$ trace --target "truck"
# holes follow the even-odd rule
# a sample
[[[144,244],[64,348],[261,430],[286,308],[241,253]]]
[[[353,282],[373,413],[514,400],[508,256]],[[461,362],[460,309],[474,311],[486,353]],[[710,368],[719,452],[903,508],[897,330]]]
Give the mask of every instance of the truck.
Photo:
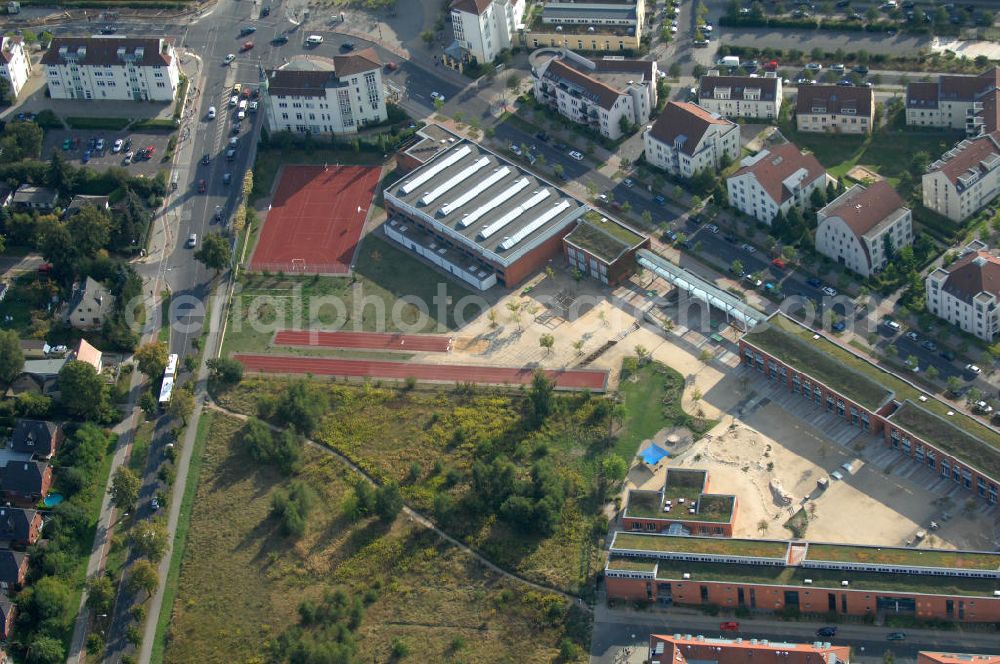
[[[738,56],[723,56],[719,62],[720,65],[728,67],[737,68],[740,66],[740,60]]]

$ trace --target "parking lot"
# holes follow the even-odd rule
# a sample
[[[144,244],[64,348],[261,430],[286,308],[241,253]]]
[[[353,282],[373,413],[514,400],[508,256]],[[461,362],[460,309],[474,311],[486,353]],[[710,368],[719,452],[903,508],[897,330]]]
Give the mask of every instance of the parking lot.
[[[90,152],[86,163],[88,167],[98,170],[103,170],[113,166],[119,166],[127,169],[130,174],[152,177],[160,170],[166,166],[163,161],[171,134],[163,132],[141,132],[86,130],[47,130],[43,141],[42,160],[48,160],[54,152],[61,152],[74,166],[83,166],[85,153]],[[135,160],[135,154],[129,163],[125,164],[125,156],[129,150],[136,154],[139,149],[153,147],[152,158]],[[130,139],[131,143],[127,149],[123,146],[118,152],[114,150],[115,142],[120,139],[125,143]],[[103,139],[103,150],[98,149],[97,142]]]

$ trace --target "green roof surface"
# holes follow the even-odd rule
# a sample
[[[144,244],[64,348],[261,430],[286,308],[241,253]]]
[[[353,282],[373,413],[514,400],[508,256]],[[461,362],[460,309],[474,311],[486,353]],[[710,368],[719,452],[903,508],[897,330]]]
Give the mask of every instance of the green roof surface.
[[[573,244],[608,263],[612,262],[625,252],[643,241],[643,237],[612,219],[592,211],[585,214],[576,228],[567,235],[566,239]],[[602,222],[602,217],[608,220]]]
[[[899,565],[976,570],[1000,570],[1000,554],[981,552],[964,552],[934,549],[904,548],[892,548],[810,543],[808,549],[806,560],[847,562],[854,563]]]
[[[1000,590],[1000,580],[926,575],[922,574],[884,573],[809,569],[779,566],[742,565],[719,563],[690,563],[681,561],[659,560],[656,579],[661,580],[683,580],[683,573],[691,574],[690,582],[715,581],[736,583],[782,585],[828,589],[841,588],[841,581],[848,580],[850,589],[892,592],[921,593],[992,597],[995,590]],[[805,579],[810,579],[812,583],[805,585]]]
[[[627,558],[618,557],[610,559],[607,566],[609,569],[627,571],[648,572],[653,573],[656,569],[657,561],[649,559]]]
[[[889,395],[902,404],[888,419],[929,443],[938,446],[994,478],[1000,478],[1000,433],[922,391],[821,335],[819,339],[813,339],[814,331],[783,315],[775,315],[764,325],[745,335],[746,341],[818,380],[865,407],[874,410],[884,403]],[[939,417],[954,426],[949,427]],[[919,401],[922,395],[927,401]]]
[[[626,516],[635,517],[658,518],[663,518],[661,496],[659,492],[654,491],[632,490],[628,492],[628,499],[626,509]]]
[[[789,545],[785,542],[716,538],[691,537],[617,532],[611,550],[624,549],[658,552],[675,552],[725,556],[726,555],[784,559]]]
[[[630,490],[628,496],[625,515],[629,517],[698,522],[727,523],[731,521],[736,498],[730,495],[696,494],[691,500],[698,499],[698,513],[691,514],[685,505],[673,504],[671,512],[663,512],[660,492],[640,490]],[[667,494],[672,498],[677,494]]]
[[[1000,436],[971,418],[957,412],[951,416],[947,415],[947,407],[943,413],[930,413],[925,408],[933,404],[929,398],[919,406],[912,402],[906,401],[888,420],[911,432],[931,444],[957,457],[994,478],[1000,478]],[[933,405],[945,405],[934,401]]]

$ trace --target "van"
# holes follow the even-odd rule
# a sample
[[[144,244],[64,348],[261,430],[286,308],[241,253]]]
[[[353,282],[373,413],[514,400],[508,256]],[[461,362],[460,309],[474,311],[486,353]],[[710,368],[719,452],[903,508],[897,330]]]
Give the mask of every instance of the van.
[[[324,42],[324,37],[321,35],[309,35],[306,40],[306,44],[313,46],[321,44]]]
[[[241,111],[245,112],[247,110],[248,106],[248,100],[246,99],[241,99],[238,103],[238,110]]]

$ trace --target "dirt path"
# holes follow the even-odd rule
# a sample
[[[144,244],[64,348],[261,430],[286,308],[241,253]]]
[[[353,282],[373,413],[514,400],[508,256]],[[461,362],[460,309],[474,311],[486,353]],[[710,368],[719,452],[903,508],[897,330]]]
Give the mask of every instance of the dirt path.
[[[588,612],[593,612],[592,608],[579,597],[550,586],[529,580],[517,574],[501,568],[477,551],[437,527],[432,520],[404,503],[403,511],[410,519],[435,532],[439,537],[473,557],[487,568],[505,577],[527,585],[538,590],[559,595]],[[375,487],[379,482],[341,453],[325,445],[306,437],[305,442],[313,448],[332,456]],[[207,401],[205,407],[242,421],[249,421],[249,416],[227,409],[211,401]],[[269,428],[280,433],[281,428],[268,423]]]

